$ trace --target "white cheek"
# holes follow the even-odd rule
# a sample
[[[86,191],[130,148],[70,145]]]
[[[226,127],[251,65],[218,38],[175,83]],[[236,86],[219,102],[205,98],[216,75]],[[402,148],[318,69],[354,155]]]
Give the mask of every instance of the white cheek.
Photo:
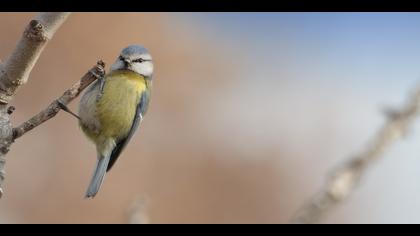
[[[153,64],[150,62],[145,62],[141,63],[137,63],[134,65],[133,66],[134,71],[145,76],[151,76],[153,73]]]

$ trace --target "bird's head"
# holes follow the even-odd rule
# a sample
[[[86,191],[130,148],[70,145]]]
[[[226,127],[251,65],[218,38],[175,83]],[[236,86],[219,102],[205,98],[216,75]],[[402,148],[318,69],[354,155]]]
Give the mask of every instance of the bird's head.
[[[111,71],[118,70],[129,70],[137,73],[144,76],[147,79],[151,79],[153,74],[153,63],[152,58],[150,54],[146,48],[140,45],[130,45],[122,50],[118,58],[111,67]]]

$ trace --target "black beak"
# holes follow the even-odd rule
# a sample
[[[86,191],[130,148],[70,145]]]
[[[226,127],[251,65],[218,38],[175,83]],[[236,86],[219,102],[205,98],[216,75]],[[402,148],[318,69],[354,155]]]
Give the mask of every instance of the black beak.
[[[129,60],[125,59],[121,61],[123,62],[125,67],[128,67],[130,62]]]

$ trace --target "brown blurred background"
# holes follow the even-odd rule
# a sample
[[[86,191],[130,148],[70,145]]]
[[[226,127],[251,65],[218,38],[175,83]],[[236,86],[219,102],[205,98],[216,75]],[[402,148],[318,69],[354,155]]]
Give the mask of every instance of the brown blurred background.
[[[311,51],[321,57],[304,57],[322,69],[314,70],[301,64],[306,62],[297,58],[294,52],[309,51],[313,41],[301,47],[292,47],[294,39],[285,35],[275,42],[283,48],[271,53],[283,56],[271,61],[273,70],[267,70],[268,58],[260,56],[256,61],[254,55],[259,45],[242,43],[246,36],[233,30],[237,37],[230,37],[213,30],[207,30],[211,26],[196,19],[197,15],[153,13],[73,13],[58,31],[42,55],[32,73],[29,81],[19,92],[12,104],[18,109],[13,114],[13,123],[17,125],[36,114],[81,77],[99,59],[103,59],[109,68],[121,49],[129,44],[140,43],[150,49],[155,61],[155,78],[151,105],[147,117],[115,167],[107,176],[99,195],[93,200],[83,199],[96,159],[95,148],[83,135],[73,117],[63,113],[17,140],[7,157],[5,191],[5,196],[0,202],[0,223],[126,223],[134,204],[144,200],[144,215],[149,223],[286,223],[301,203],[322,185],[325,175],[330,168],[362,148],[383,121],[378,104],[401,102],[403,96],[416,78],[393,88],[394,94],[381,87],[357,86],[342,82],[342,74],[327,73],[333,66],[327,63],[322,67],[318,66],[326,55],[325,51]],[[415,213],[419,207],[413,199],[420,196],[420,189],[408,182],[418,170],[413,163],[416,153],[391,151],[397,156],[402,153],[410,158],[397,167],[393,161],[385,162],[376,168],[356,194],[326,218],[326,222],[412,222],[420,219]],[[33,13],[0,13],[0,32],[8,32],[1,35],[0,58],[6,59]],[[300,27],[291,21],[272,29]],[[334,83],[316,80],[322,77],[335,77],[340,82]],[[69,106],[77,111],[78,100]],[[400,217],[393,217],[390,212],[399,213]],[[263,80],[269,75],[276,80]],[[352,71],[357,74],[357,69],[352,67]]]

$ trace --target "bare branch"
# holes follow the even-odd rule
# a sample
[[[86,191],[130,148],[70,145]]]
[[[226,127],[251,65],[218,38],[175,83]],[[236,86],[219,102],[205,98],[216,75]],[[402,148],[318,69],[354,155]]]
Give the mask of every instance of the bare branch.
[[[62,96],[52,102],[49,106],[39,113],[27,121],[17,127],[13,129],[13,138],[16,139],[22,136],[27,132],[40,125],[46,121],[54,117],[61,109],[58,102],[60,101],[62,104],[67,105],[73,100],[88,86],[97,79],[105,74],[105,70],[104,69],[105,65],[103,61],[98,61],[96,65],[90,70],[75,84],[70,88],[64,92]]]
[[[12,127],[10,119],[10,115],[14,109],[7,109],[6,105],[10,102],[15,94],[18,87],[27,82],[29,75],[31,71],[46,45],[49,39],[51,39],[57,30],[70,14],[68,13],[40,13],[29,23],[24,32],[16,47],[12,53],[4,63],[0,64],[0,199],[4,193],[1,187],[5,177],[4,167],[6,162],[5,157],[9,150],[14,138]]]
[[[54,117],[61,109],[61,108],[58,102],[59,101],[64,105],[68,104],[73,100],[87,87],[93,82],[97,79],[105,74],[105,63],[102,61],[98,61],[96,65],[90,70],[75,84],[70,88],[64,92],[62,96],[55,100],[45,109],[27,121],[15,128],[13,128],[11,134],[12,138],[9,144],[3,146],[9,148],[10,144],[16,139],[20,137],[29,131],[40,125],[46,121]],[[4,168],[5,164],[5,159],[0,155],[0,199],[3,194],[2,186],[5,176]],[[7,113],[12,113],[15,107],[10,107],[7,109]],[[2,117],[0,115],[0,120]]]
[[[4,194],[1,187],[5,176],[4,167],[6,162],[5,157],[9,150],[14,140],[14,134],[10,119],[10,114],[14,111],[11,107],[7,108],[7,104],[12,100],[18,88],[23,84],[27,82],[29,75],[46,45],[48,41],[52,38],[54,34],[66,19],[70,13],[39,13],[35,18],[31,20],[17,44],[14,50],[4,63],[0,63],[0,197]]]
[[[4,63],[0,69],[0,103],[6,104],[10,102],[19,86],[27,82],[30,73],[46,45],[49,40],[66,19],[70,13],[40,13],[32,20],[26,28],[14,51]]]
[[[5,177],[4,167],[6,162],[4,158],[0,158],[0,183],[2,183],[4,181]],[[0,186],[0,199],[3,195],[3,190]]]
[[[368,147],[358,155],[355,156],[342,166],[335,169],[324,187],[298,211],[292,219],[292,223],[316,223],[335,206],[349,197],[349,196],[359,184],[361,179],[367,172],[369,165],[373,164],[377,159],[381,158],[386,151],[398,140],[402,138],[407,132],[410,126],[418,114],[420,109],[420,86],[418,86],[414,94],[409,99],[406,105],[400,110],[387,111],[386,114],[388,119],[384,126],[379,131],[376,136]]]
[[[1,107],[0,112],[0,198],[2,197],[3,193],[3,189],[1,188],[1,184],[4,180],[5,176],[4,168],[6,163],[5,156],[8,152],[13,141],[12,140],[12,128],[10,120],[10,116],[8,115],[6,109]],[[4,105],[0,105],[1,106],[6,106]]]

